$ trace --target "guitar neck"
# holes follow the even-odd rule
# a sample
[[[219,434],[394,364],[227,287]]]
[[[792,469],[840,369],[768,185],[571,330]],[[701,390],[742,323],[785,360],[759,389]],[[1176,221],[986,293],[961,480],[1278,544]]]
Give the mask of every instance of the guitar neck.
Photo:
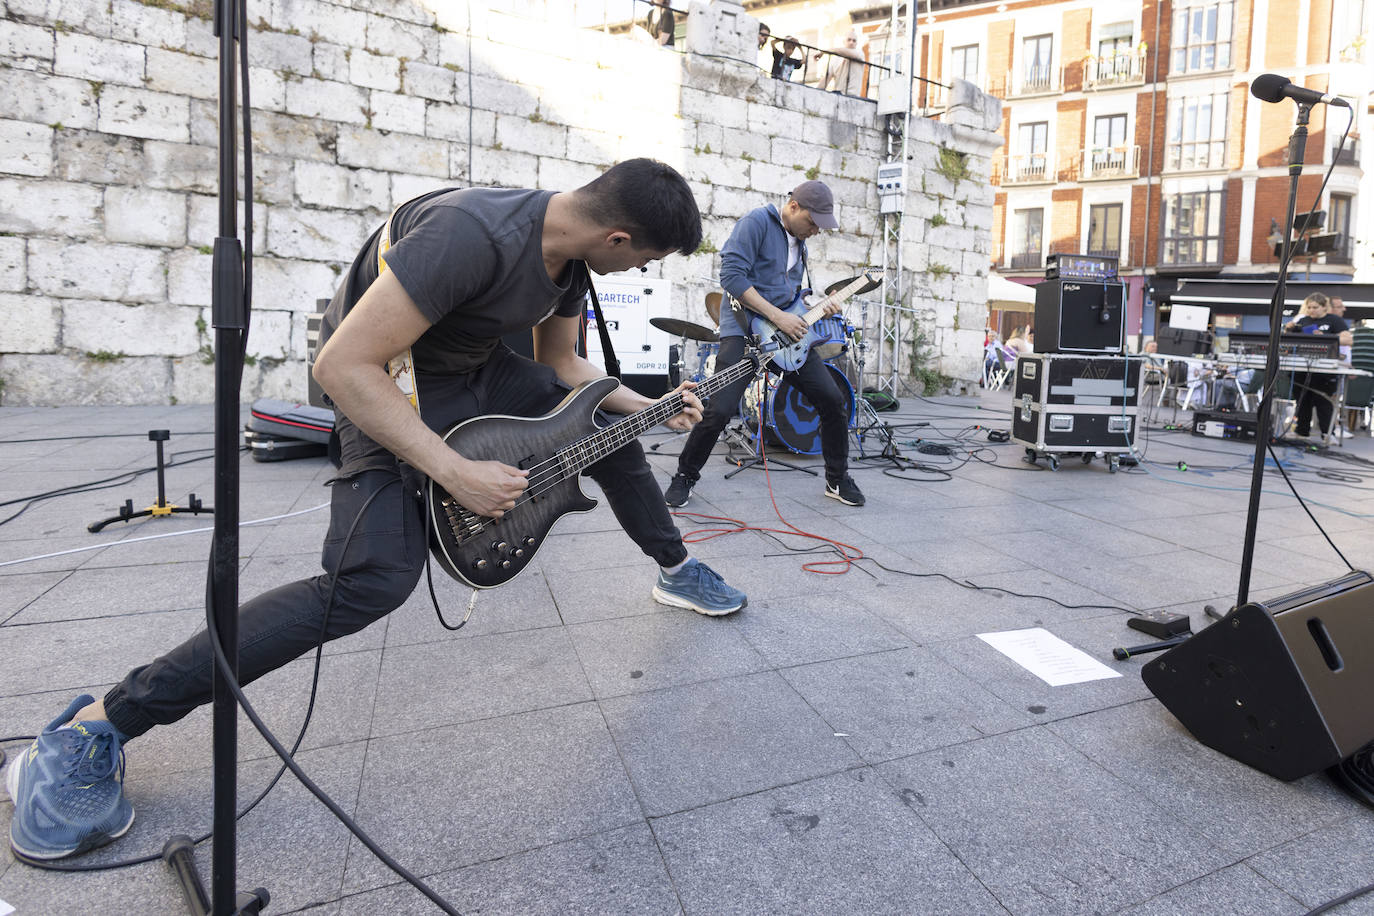
[[[857,290],[868,282],[867,276],[860,276],[849,284],[824,298],[821,302],[809,309],[802,317],[808,326],[812,326],[825,315],[825,310],[832,304],[845,301]]]
[[[577,472],[682,412],[685,406],[681,393],[675,393],[573,444],[558,453],[570,471]],[[700,399],[706,399],[738,380],[753,374],[755,366],[752,360],[745,359],[713,375],[697,385],[693,391]]]

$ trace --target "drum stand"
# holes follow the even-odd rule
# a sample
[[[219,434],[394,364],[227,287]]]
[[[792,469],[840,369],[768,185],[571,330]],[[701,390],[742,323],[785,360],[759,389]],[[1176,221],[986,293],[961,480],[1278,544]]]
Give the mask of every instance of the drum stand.
[[[854,346],[856,357],[852,362],[857,365],[857,405],[854,424],[850,427],[859,447],[859,460],[875,457],[887,458],[897,470],[904,468],[899,452],[893,441],[893,432],[890,425],[879,418],[876,411],[863,395],[866,342],[862,329],[866,327],[867,301],[861,299],[860,335]],[[883,446],[877,455],[867,455],[864,448],[865,436],[871,432],[876,432],[883,442]]]
[[[765,434],[765,423],[760,415],[756,434],[751,437],[747,431],[747,418],[741,417],[742,423],[740,427],[728,426],[725,432],[725,439],[729,450],[732,454],[736,447],[750,450],[750,457],[743,459],[726,458],[737,465],[735,469],[725,474],[723,479],[728,479],[745,470],[761,465],[767,466],[779,465],[788,469],[805,472],[813,476],[818,476],[818,471],[776,457],[766,456],[762,449],[762,441]],[[761,376],[765,385],[769,373],[766,368]],[[760,396],[759,402],[761,410],[764,399]],[[756,376],[752,384],[757,384],[760,376]]]

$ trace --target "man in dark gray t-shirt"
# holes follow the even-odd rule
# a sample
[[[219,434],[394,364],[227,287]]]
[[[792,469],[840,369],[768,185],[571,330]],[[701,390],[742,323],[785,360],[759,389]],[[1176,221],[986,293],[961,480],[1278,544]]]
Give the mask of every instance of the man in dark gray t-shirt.
[[[420,497],[427,476],[473,514],[497,519],[513,509],[530,484],[529,471],[497,461],[472,459],[449,447],[439,434],[461,420],[491,414],[540,418],[554,410],[574,386],[605,375],[575,352],[589,272],[611,273],[698,248],[701,238],[700,216],[689,187],[678,173],[662,163],[641,159],[621,163],[576,191],[445,190],[403,204],[360,250],[326,313],[314,374],[335,404],[343,462],[332,488],[330,521],[322,556],[323,575],[275,588],[243,604],[239,613],[240,680],[249,683],[327,641],[358,631],[405,603],[425,567],[427,529]],[[212,644],[204,631],[150,663],[134,669],[101,700],[79,695],[6,771],[14,807],[10,843],[22,858],[55,859],[86,851],[125,834],[134,813],[122,790],[122,744],[158,725],[174,722],[211,699]],[[638,442],[631,441],[587,466],[628,535],[660,567],[653,600],[710,615],[732,614],[746,603],[745,595],[688,554]],[[656,403],[621,385],[601,402],[607,411],[629,413]],[[679,390],[686,407],[666,424],[684,430],[700,419],[701,405],[687,383]],[[532,329],[535,361],[517,355],[499,342],[502,334]]]

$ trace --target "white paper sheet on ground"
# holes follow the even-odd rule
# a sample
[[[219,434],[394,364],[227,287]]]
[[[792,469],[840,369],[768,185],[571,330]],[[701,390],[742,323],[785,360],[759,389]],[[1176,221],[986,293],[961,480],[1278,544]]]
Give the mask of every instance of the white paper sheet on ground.
[[[1052,686],[1060,686],[1093,680],[1120,677],[1120,673],[1115,671],[1042,628],[1030,628],[1018,630],[977,634],[984,641]]]
[[[9,914],[13,914],[15,910],[13,906],[8,904],[4,901],[0,899],[0,916],[9,916]]]

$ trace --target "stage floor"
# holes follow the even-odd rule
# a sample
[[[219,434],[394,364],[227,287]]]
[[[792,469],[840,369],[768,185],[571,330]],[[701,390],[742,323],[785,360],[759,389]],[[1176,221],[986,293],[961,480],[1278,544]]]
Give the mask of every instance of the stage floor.
[[[654,565],[629,542],[606,506],[562,521],[530,570],[503,588],[478,594],[470,624],[454,634],[438,625],[423,584],[397,613],[327,648],[300,764],[387,850],[465,913],[1297,914],[1374,880],[1374,817],[1321,773],[1285,784],[1198,744],[1145,688],[1139,670],[1154,655],[1114,662],[1111,649],[1151,641],[1125,623],[1146,608],[1188,614],[1195,632],[1208,624],[1203,605],[1232,606],[1240,567],[1252,446],[1153,427],[1137,440],[1145,462],[1112,474],[1101,460],[1030,466],[1017,443],[989,443],[986,431],[1009,428],[1010,393],[960,399],[902,397],[900,411],[881,414],[904,461],[855,460],[853,474],[868,502],[856,509],[823,497],[823,478],[785,469],[732,471],[721,443],[684,511],[731,518],[757,528],[797,527],[864,552],[842,575],[810,573],[802,565],[830,558],[815,541],[751,529],[693,542],[692,550],[750,596],[743,612],[715,620],[653,603]],[[130,498],[138,510],[156,501],[153,467],[149,428],[169,428],[168,501],[213,500],[208,406],[152,408],[0,408],[0,616],[0,736],[34,734],[81,691],[99,695],[127,671],[201,628],[210,520],[181,514],[86,531]],[[270,912],[429,914],[434,906],[382,865],[288,774],[239,826],[239,887],[270,890]],[[263,464],[242,457],[242,521],[240,544],[243,597],[317,572],[332,467],[322,458]],[[207,708],[128,744],[127,792],[138,814],[126,838],[80,861],[92,864],[157,853],[171,834],[208,832],[212,789],[210,715]],[[26,915],[103,909],[151,916],[186,912],[172,874],[160,863],[82,875],[45,873],[16,862],[0,850],[0,899]],[[1355,568],[1374,569],[1374,443],[1365,432],[1326,453],[1277,449],[1317,519]],[[1263,600],[1339,576],[1346,568],[1273,471],[1266,478],[1250,597]],[[1053,687],[979,636],[1038,627],[1120,675]],[[288,746],[302,724],[314,665],[307,656],[248,688],[250,698]],[[241,719],[239,803],[254,799],[279,767],[267,744]],[[665,487],[683,438],[662,431],[643,440]],[[436,570],[434,582],[446,619],[461,619],[472,593]],[[107,486],[28,504],[30,496],[113,478]],[[730,525],[683,514],[684,533]],[[786,460],[819,469],[820,458],[781,453]],[[1374,912],[1374,894],[1340,912]],[[12,808],[0,800],[0,830],[7,830]],[[209,843],[196,858],[209,882]]]

